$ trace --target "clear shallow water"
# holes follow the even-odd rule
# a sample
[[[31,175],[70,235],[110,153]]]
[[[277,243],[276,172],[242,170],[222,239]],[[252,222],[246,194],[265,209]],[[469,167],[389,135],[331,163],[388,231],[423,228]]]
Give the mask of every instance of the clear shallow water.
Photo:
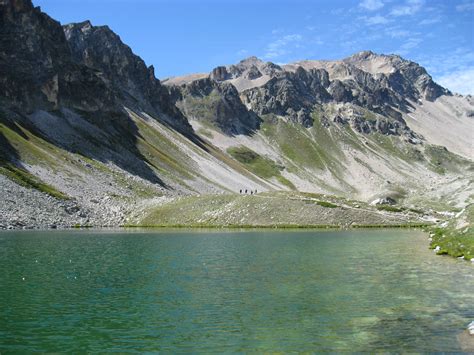
[[[474,317],[474,266],[454,259],[434,256],[427,248],[427,237],[418,232],[394,230],[366,231],[281,231],[232,232],[210,231],[144,231],[122,232],[102,231],[0,232],[0,352],[17,351],[77,352],[120,351],[218,352],[227,351],[435,351],[460,351],[457,337]]]

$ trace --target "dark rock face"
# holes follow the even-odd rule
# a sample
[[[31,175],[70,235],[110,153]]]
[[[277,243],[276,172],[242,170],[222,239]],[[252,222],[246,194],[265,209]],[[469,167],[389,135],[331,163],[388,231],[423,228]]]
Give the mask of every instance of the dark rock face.
[[[107,91],[105,81],[96,75],[94,71],[73,62],[71,56],[70,51],[60,24],[33,6],[30,0],[8,0],[0,3],[0,71],[0,98],[6,105],[18,108],[26,112],[31,112],[37,109],[55,110],[64,105],[83,111],[95,111],[100,110],[116,112],[120,109],[114,103],[114,94]]]
[[[239,94],[234,86],[227,82],[223,82],[215,81],[209,78],[205,78],[177,87],[171,88],[172,96],[177,100],[179,105],[187,116],[200,120],[206,120],[210,121],[218,127],[225,133],[230,135],[239,134],[250,134],[259,128],[261,120],[256,114],[248,110],[240,99]]]
[[[229,79],[229,74],[227,71],[226,67],[222,66],[220,66],[213,69],[210,75],[211,79],[217,81],[223,81]]]
[[[331,98],[326,88],[329,83],[328,73],[323,70],[312,70],[308,72],[302,68],[298,68],[295,73],[289,72],[281,72],[271,79],[263,86],[245,90],[242,94],[244,103],[250,107],[259,115],[266,114],[289,115],[291,120],[302,123],[306,126],[311,125],[311,120],[309,114],[311,107],[318,102],[326,102]]]
[[[353,98],[352,92],[349,87],[339,80],[334,80],[330,85],[328,90],[334,100],[338,102],[350,102],[354,99]]]
[[[167,123],[183,133],[190,133],[192,130],[186,119],[171,101],[168,90],[164,88],[155,76],[153,66],[147,67],[142,59],[133,53],[129,46],[123,43],[118,35],[111,31],[108,26],[92,26],[89,21],[76,24],[71,24],[64,26],[64,32],[71,51],[72,57],[75,62],[97,71],[99,75],[107,81],[110,89],[116,91],[122,103],[130,107],[158,116]]]
[[[250,68],[247,72],[245,76],[245,78],[250,80],[254,80],[262,76],[262,74],[257,67],[253,65]]]
[[[124,114],[123,106],[157,115],[160,119],[184,133],[191,133],[192,129],[185,118],[171,102],[168,92],[155,77],[153,67],[147,68],[142,60],[132,53],[131,49],[121,42],[120,38],[107,27],[94,27],[88,21],[63,27],[56,21],[33,6],[30,0],[6,0],[0,3],[0,45],[0,100],[10,107],[16,107],[27,114],[39,109],[48,110],[58,110],[63,107],[83,112],[98,114],[119,116]]]

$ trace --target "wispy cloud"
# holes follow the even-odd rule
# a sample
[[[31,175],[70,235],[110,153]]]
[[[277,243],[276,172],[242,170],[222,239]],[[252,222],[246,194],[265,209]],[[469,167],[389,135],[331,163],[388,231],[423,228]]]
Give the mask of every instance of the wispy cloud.
[[[390,28],[386,30],[385,29],[385,34],[390,37],[393,38],[404,38],[408,37],[413,34],[411,32],[407,30],[403,30],[398,28]]]
[[[320,45],[324,44],[324,41],[319,37],[315,39],[314,42],[315,44]]]
[[[237,56],[241,57],[246,55],[250,52],[246,49],[242,49],[237,52]]]
[[[290,47],[299,47],[301,42],[303,38],[301,34],[290,34],[281,37],[272,42],[267,45],[265,53],[264,58],[268,59],[272,59],[280,57],[286,54],[290,53]]]
[[[381,9],[383,6],[384,8],[384,2],[381,0],[363,0],[359,3],[359,7],[369,11],[373,11]]]
[[[424,66],[437,82],[451,90],[463,94],[474,94],[474,50],[469,47],[459,47],[457,48],[452,48],[444,53],[428,56],[418,58],[418,61]]]
[[[474,2],[471,1],[473,0],[466,0],[468,1],[464,1],[463,3],[456,6],[456,10],[460,12],[474,11]]]
[[[407,1],[403,5],[394,7],[391,11],[390,14],[393,16],[410,16],[415,14],[422,8],[424,4],[424,0],[405,0]]]
[[[442,75],[446,75],[452,72],[474,68],[474,52],[472,48],[464,47],[459,47],[455,49],[451,49],[448,53],[427,57],[421,58],[421,60],[427,68],[431,72],[440,76]]]
[[[390,21],[389,19],[383,16],[379,15],[375,15],[375,16],[368,17],[364,17],[360,18],[363,19],[367,25],[371,26],[374,25],[380,25],[389,23]]]
[[[422,41],[422,39],[418,37],[410,37],[405,41],[395,53],[402,55],[406,55],[411,52],[412,49],[417,47]]]
[[[419,24],[424,26],[426,25],[430,25],[441,22],[442,18],[440,15],[437,15],[437,16],[430,18],[425,19],[419,22]]]
[[[439,77],[437,80],[438,83],[454,92],[462,94],[474,94],[474,68],[470,68],[472,69],[459,70]]]

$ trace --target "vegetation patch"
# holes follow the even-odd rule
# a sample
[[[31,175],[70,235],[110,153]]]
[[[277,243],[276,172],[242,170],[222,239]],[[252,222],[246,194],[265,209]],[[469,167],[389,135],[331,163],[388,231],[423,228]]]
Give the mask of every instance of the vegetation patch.
[[[275,163],[275,162],[270,159],[262,156],[252,150],[248,148],[243,146],[233,147],[227,149],[227,153],[231,155],[235,159],[247,167],[247,169],[255,174],[260,177],[266,179],[276,178],[276,180],[283,184],[291,189],[295,189],[295,187],[291,182],[281,175],[281,171],[285,168]]]
[[[294,184],[283,176],[281,175],[277,175],[276,178],[280,183],[286,186],[292,190],[296,190],[296,188]]]
[[[335,208],[339,207],[339,206],[329,202],[325,201],[316,201],[316,204],[323,207],[330,208]]]
[[[450,221],[443,227],[436,227],[429,230],[431,233],[431,246],[433,249],[437,249],[437,254],[442,255],[449,255],[455,257],[464,257],[465,260],[471,260],[474,256],[474,230],[473,226],[474,216],[474,205],[470,204],[465,210]]]
[[[425,149],[425,153],[431,165],[432,170],[438,173],[443,174],[447,171],[454,172],[460,172],[460,167],[469,165],[472,166],[472,163],[455,154],[448,151],[445,147],[433,145],[427,145]]]
[[[377,210],[379,210],[391,212],[395,212],[397,213],[402,212],[405,210],[402,208],[400,208],[388,205],[378,205],[376,206]]]

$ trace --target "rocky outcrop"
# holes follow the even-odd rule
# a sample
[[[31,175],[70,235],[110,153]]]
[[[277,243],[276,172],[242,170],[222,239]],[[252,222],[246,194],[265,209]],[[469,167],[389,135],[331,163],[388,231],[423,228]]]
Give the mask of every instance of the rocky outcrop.
[[[114,99],[114,93],[110,92],[104,79],[96,75],[95,71],[86,67],[74,63],[64,33],[60,24],[33,6],[30,0],[7,0],[0,3],[0,73],[0,99],[4,105],[26,112],[31,112],[38,109],[55,110],[62,106],[66,106],[83,111],[101,111],[116,112],[120,110]]]
[[[171,101],[168,90],[163,87],[155,75],[153,66],[147,67],[142,59],[133,53],[129,46],[123,43],[118,35],[113,32],[108,26],[94,26],[88,21],[80,23],[64,25],[64,32],[74,61],[96,71],[100,77],[104,78],[109,85],[109,89],[117,92],[121,103],[136,110],[146,112],[161,119],[183,133],[190,134],[192,130],[186,119]]]
[[[255,113],[248,110],[240,99],[239,94],[235,87],[230,83],[217,81],[210,78],[205,78],[177,87],[171,88],[171,93],[177,104],[180,107],[187,117],[199,120],[206,120],[216,126],[223,132],[230,135],[239,134],[250,134],[260,127],[260,119]]]
[[[354,131],[364,134],[369,134],[377,132],[386,135],[403,136],[409,143],[416,144],[421,142],[421,137],[410,129],[402,118],[396,119],[379,114],[352,103],[344,103],[342,104],[332,105],[326,110],[320,114],[323,125],[328,126],[330,121],[340,125],[350,125]]]
[[[283,116],[289,116],[292,121],[298,122],[306,126],[310,126],[312,122],[309,114],[313,106],[317,103],[325,102],[329,101],[331,97],[327,90],[329,83],[328,75],[326,71],[322,70],[311,70],[309,72],[300,67],[296,72],[280,72],[262,86],[246,90],[241,94],[244,103],[259,115],[272,114]]]
[[[215,81],[223,81],[229,79],[229,74],[227,71],[226,67],[222,66],[220,66],[213,69],[210,75],[210,78]]]

